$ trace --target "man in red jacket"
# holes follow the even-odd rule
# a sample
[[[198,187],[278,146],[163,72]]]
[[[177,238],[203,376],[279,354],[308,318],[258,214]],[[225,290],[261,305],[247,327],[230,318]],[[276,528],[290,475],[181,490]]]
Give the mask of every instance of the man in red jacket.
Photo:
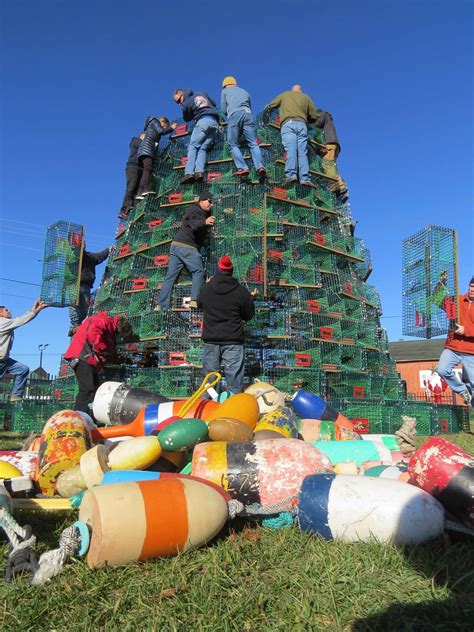
[[[121,363],[116,351],[116,335],[124,338],[128,337],[133,333],[130,323],[122,316],[107,316],[105,311],[100,313],[85,319],[76,331],[64,356],[65,360],[70,360],[79,386],[79,391],[73,408],[90,414],[89,405],[93,400],[99,384],[98,372],[108,363]]]
[[[438,374],[445,380],[454,392],[458,393],[467,405],[471,402],[474,383],[474,275],[470,281],[467,293],[459,296],[459,315],[455,331],[448,334],[445,347],[440,357],[437,370]],[[459,380],[453,370],[459,363],[463,368],[463,381]]]

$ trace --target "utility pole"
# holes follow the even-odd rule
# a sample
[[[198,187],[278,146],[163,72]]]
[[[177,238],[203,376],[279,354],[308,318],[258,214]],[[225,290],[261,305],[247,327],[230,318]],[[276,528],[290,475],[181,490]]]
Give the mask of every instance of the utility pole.
[[[42,362],[43,352],[49,345],[48,343],[43,343],[38,345],[38,349],[40,352],[40,362],[39,367],[41,370],[42,366]]]

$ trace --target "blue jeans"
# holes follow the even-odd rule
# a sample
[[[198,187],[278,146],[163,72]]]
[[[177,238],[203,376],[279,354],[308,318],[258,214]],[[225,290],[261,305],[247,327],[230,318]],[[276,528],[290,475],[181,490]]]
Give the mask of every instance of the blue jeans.
[[[23,397],[26,383],[29,373],[29,367],[11,358],[0,360],[0,381],[7,372],[14,377],[13,387],[12,389],[11,396],[19,397]]]
[[[240,170],[247,170],[248,168],[239,146],[239,137],[243,136],[249,148],[254,166],[257,170],[263,168],[263,160],[261,151],[256,139],[256,130],[254,118],[251,113],[244,110],[238,110],[231,115],[228,120],[227,131],[227,139],[229,146],[236,168]]]
[[[306,182],[310,181],[309,165],[307,151],[307,127],[304,122],[290,119],[285,121],[281,129],[281,135],[282,143],[286,152],[285,175],[288,178],[292,178],[299,177],[300,182]]]
[[[168,308],[171,301],[171,295],[174,284],[182,269],[185,268],[192,274],[191,300],[196,300],[197,296],[205,278],[205,271],[202,257],[196,248],[173,245],[171,245],[167,273],[159,294],[157,304],[163,308]]]
[[[185,174],[202,173],[206,164],[207,150],[214,140],[217,134],[218,128],[218,122],[212,117],[204,117],[198,120],[192,132],[188,149],[187,157],[188,159],[185,168]]]
[[[467,390],[464,382],[460,381],[453,371],[454,367],[459,364],[463,366],[463,375],[466,379],[468,384],[474,389],[474,354],[459,353],[449,349],[444,349],[439,359],[437,371],[439,375],[443,378],[454,392],[461,393]]]
[[[235,394],[242,392],[244,381],[244,350],[243,345],[221,345],[204,343],[203,358],[203,372],[204,376],[213,371],[220,371],[222,366],[223,368],[228,390]]]
[[[69,314],[70,318],[71,326],[76,326],[80,325],[87,316],[88,311],[91,298],[91,288],[86,286],[81,285],[79,291],[79,301],[78,305],[69,307]]]

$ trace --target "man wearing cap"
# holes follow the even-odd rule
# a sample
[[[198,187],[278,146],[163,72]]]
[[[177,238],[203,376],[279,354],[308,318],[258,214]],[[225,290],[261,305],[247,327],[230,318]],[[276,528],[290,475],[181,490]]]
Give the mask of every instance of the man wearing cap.
[[[453,391],[459,394],[465,404],[471,403],[474,384],[474,275],[470,280],[467,294],[459,295],[459,315],[455,330],[449,333],[442,353],[439,360],[437,372],[448,384]],[[463,381],[459,380],[453,370],[459,363],[463,368]]]
[[[250,96],[247,91],[237,86],[236,78],[227,75],[222,82],[221,105],[221,110],[228,120],[227,129],[227,140],[237,171],[232,175],[237,176],[248,176],[249,170],[239,146],[239,138],[243,136],[247,142],[254,166],[258,173],[260,181],[264,181],[266,173],[263,162],[262,154],[256,139],[256,130],[254,118],[251,113]]]
[[[213,371],[220,371],[223,366],[228,391],[235,393],[242,393],[244,378],[244,331],[243,322],[249,321],[253,316],[255,311],[253,298],[257,293],[256,289],[252,294],[233,277],[233,264],[229,256],[223,256],[218,263],[217,272],[200,290],[197,301],[198,307],[203,310],[203,326],[202,339],[204,344],[203,359],[203,375]]]
[[[282,93],[273,99],[264,109],[264,119],[268,118],[269,110],[279,107],[279,117],[282,143],[286,152],[285,173],[286,179],[283,184],[292,184],[299,180],[301,184],[311,186],[307,148],[307,124],[317,120],[318,112],[311,98],[303,92],[301,85],[297,84],[289,90]]]
[[[205,92],[194,92],[189,89],[178,88],[173,93],[174,102],[182,107],[184,121],[189,122],[194,121],[195,125],[189,143],[184,177],[180,180],[182,184],[203,180],[204,176],[203,172],[206,164],[207,151],[216,138],[219,127],[219,117],[214,100]]]
[[[212,207],[212,196],[208,193],[204,193],[199,196],[198,203],[190,206],[183,215],[180,227],[171,244],[167,273],[159,294],[155,311],[169,308],[171,300],[171,295],[174,284],[183,268],[185,268],[191,273],[192,281],[190,307],[196,308],[196,299],[205,277],[205,271],[201,253],[210,229],[214,225],[215,217],[210,215]]]

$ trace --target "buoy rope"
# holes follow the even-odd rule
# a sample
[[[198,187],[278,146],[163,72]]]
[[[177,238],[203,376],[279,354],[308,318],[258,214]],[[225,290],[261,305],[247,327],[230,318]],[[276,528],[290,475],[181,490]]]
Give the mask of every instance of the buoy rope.
[[[256,503],[249,505],[245,505],[241,502],[235,499],[231,499],[228,503],[229,517],[233,519],[239,516],[243,517],[262,516],[268,516],[283,513],[296,513],[295,505],[298,497],[296,494],[292,496],[277,502],[270,505],[261,505]]]
[[[75,525],[71,525],[62,532],[59,543],[59,548],[48,551],[42,554],[39,560],[38,567],[33,576],[31,583],[33,585],[40,585],[45,583],[58,574],[69,557],[71,557],[80,549],[82,540],[80,532]]]
[[[37,560],[35,552],[32,548],[36,542],[36,538],[34,535],[30,526],[21,527],[15,520],[11,514],[4,508],[0,508],[0,527],[5,533],[9,541],[9,552],[7,564],[5,570],[5,582],[11,582],[15,575],[26,571],[31,572],[35,572],[37,565]]]

